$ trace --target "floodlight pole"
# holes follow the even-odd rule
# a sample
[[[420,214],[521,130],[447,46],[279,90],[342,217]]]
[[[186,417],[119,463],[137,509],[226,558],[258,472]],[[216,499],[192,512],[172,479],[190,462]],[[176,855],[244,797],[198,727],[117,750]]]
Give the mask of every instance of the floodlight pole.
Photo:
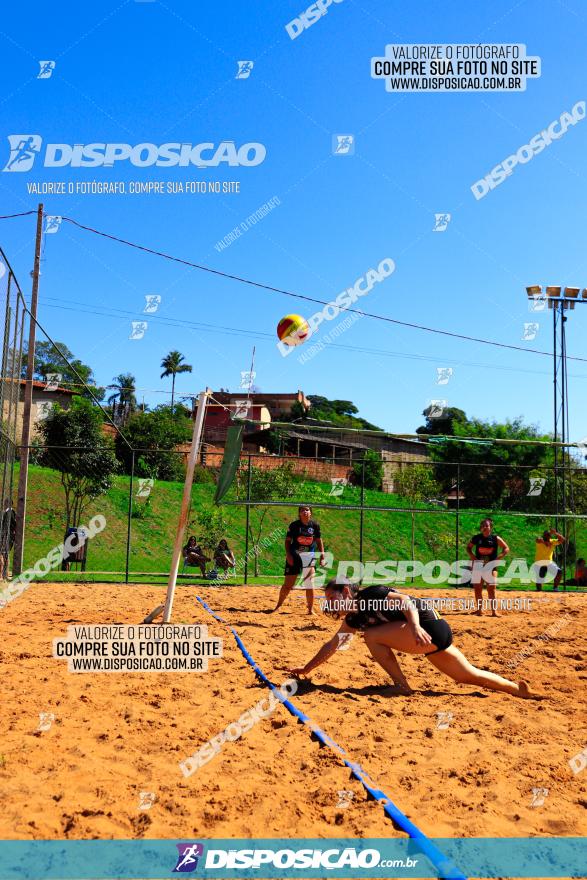
[[[43,204],[39,203],[37,213],[37,221],[31,299],[28,343],[27,348],[27,368],[24,394],[22,428],[20,451],[20,465],[16,514],[16,523],[13,559],[13,575],[17,576],[22,573],[26,519],[26,514],[31,426],[32,398],[35,359],[36,327],[43,219]],[[20,377],[15,377],[18,382]]]

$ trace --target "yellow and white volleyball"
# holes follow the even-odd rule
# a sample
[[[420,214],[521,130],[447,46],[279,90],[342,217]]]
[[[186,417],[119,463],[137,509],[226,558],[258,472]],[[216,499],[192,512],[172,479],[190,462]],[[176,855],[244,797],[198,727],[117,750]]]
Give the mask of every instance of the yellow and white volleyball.
[[[297,346],[304,342],[310,334],[310,329],[308,323],[302,316],[294,314],[290,314],[281,319],[277,327],[277,334],[281,342],[290,346]]]

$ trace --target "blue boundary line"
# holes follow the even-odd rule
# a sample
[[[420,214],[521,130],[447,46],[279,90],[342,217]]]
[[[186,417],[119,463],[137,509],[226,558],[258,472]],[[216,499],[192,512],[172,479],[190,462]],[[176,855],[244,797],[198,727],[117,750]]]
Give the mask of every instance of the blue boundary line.
[[[390,799],[376,784],[358,763],[352,762],[347,756],[347,752],[324,732],[318,726],[310,717],[301,711],[273,685],[249,653],[235,629],[209,606],[200,596],[196,596],[197,600],[212,617],[230,629],[240,650],[260,681],[269,687],[276,697],[299,722],[309,727],[312,732],[311,736],[323,746],[327,746],[340,755],[346,765],[351,771],[351,778],[357,779],[367,791],[368,797],[381,803],[388,818],[398,825],[413,839],[417,841],[421,850],[435,866],[439,872],[439,876],[448,880],[468,880],[459,870]]]

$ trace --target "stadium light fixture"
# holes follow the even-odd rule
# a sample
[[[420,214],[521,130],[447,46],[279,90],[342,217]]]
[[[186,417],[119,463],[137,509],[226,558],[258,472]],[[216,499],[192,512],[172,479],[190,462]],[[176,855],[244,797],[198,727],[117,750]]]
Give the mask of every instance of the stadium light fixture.
[[[532,285],[526,287],[527,294],[529,298],[534,298],[540,296],[542,293],[542,287],[539,285]]]
[[[546,292],[548,297],[552,297],[559,298],[561,294],[561,286],[546,286]]]

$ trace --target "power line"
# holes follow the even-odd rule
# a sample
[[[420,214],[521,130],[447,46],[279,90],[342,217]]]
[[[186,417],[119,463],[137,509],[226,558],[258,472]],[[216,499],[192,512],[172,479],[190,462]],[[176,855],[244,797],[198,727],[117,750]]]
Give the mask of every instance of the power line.
[[[135,249],[211,274],[271,292],[324,306],[328,305],[329,301],[322,300],[279,288],[229,273],[224,272],[144,246],[80,223],[72,218],[64,216],[61,219],[81,229]],[[346,307],[343,311],[401,326],[407,327],[463,340],[505,349],[533,353],[550,357],[552,353],[525,347],[512,345],[470,336],[414,323],[402,321],[389,317]],[[587,362],[587,358],[571,357],[572,360]]]
[[[83,224],[71,218],[62,215],[62,220],[70,223],[78,228],[143,252],[205,272],[274,293],[324,306],[329,305],[329,301],[323,300],[283,289],[209,267],[150,248]],[[527,347],[513,345],[471,336],[402,320],[346,307],[342,311],[392,324],[448,337],[509,350],[531,353],[550,357],[552,353]],[[24,212],[21,214],[0,216],[0,219],[9,219],[13,217],[22,216],[36,212]],[[587,359],[569,355],[568,359],[587,363]]]

